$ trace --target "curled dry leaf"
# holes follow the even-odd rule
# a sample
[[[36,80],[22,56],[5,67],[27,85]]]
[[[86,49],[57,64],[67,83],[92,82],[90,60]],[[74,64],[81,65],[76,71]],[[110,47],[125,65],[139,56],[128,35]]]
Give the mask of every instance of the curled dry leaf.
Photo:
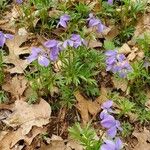
[[[145,128],[144,129],[142,132],[139,132],[135,130],[132,134],[134,136],[138,139],[138,143],[134,148],[133,150],[150,150],[150,143],[148,142],[150,139],[150,131]]]
[[[2,109],[1,111],[0,109],[0,121],[7,118],[11,113],[12,112],[6,109]]]
[[[80,112],[82,119],[82,120],[85,125],[88,121],[89,123],[90,118],[89,113],[92,115],[95,115],[100,108],[98,104],[96,104],[98,103],[94,101],[93,103],[92,100],[88,100],[83,97],[78,90],[74,95],[75,95],[77,102],[78,102],[76,106],[77,108]]]
[[[41,133],[45,133],[47,131],[43,128],[40,128],[34,127],[31,132],[30,136],[28,135],[26,135],[22,134],[23,130],[24,129],[20,128],[19,129],[15,131],[11,131],[6,133],[2,132],[0,133],[0,137],[3,137],[0,140],[0,149],[3,150],[9,150],[14,147],[17,143],[18,141],[23,140],[24,140],[26,144],[30,145],[35,137],[39,134]]]
[[[126,54],[130,53],[131,51],[131,49],[127,43],[124,43],[122,47],[118,49],[119,53]]]
[[[76,106],[80,113],[82,118],[83,123],[86,124],[88,121],[89,123],[90,118],[89,114],[94,115],[92,116],[96,116],[97,114],[100,110],[100,106],[103,102],[107,100],[107,92],[105,87],[104,89],[103,85],[100,90],[102,91],[100,91],[101,95],[97,98],[96,97],[95,101],[90,100],[83,97],[79,91],[78,91],[74,94],[78,103],[77,104]]]
[[[50,106],[45,100],[41,99],[39,104],[29,105],[27,102],[20,100],[15,101],[15,105],[13,113],[5,120],[3,122],[7,124],[7,125],[12,127],[16,127],[20,126],[21,129],[22,127],[22,134],[25,135],[29,133],[33,126],[42,127],[47,124],[49,123],[49,119],[51,114],[51,108]]]
[[[139,50],[137,47],[133,47],[131,52],[128,56],[127,58],[129,61],[133,61],[134,59],[141,60],[144,58],[144,52]]]
[[[139,20],[136,27],[133,38],[132,37],[133,42],[137,37],[141,36],[146,32],[150,32],[150,13],[147,13],[143,14],[143,15]]]
[[[50,138],[50,143],[49,145],[45,145],[40,148],[40,150],[83,150],[83,147],[77,142],[73,140],[70,140],[66,141],[66,140],[64,141],[60,136],[52,135],[51,140]],[[65,144],[66,143],[68,144]]]
[[[89,49],[90,48],[93,48],[102,47],[102,43],[95,40],[90,40],[88,44]]]
[[[66,150],[66,146],[63,140],[60,136],[52,135],[51,139],[49,140],[51,141],[49,145],[45,145],[41,147],[41,150]]]
[[[16,76],[18,75],[15,76],[11,79],[6,81],[2,86],[2,89],[6,91],[11,93],[11,95],[18,99],[19,98],[21,97],[27,87],[27,81],[24,76]]]
[[[115,26],[116,27],[111,27],[108,32],[105,36],[106,40],[111,40],[115,38],[119,33],[119,29]]]
[[[83,150],[83,146],[81,146],[78,142],[73,140],[69,140],[66,146],[67,146],[66,150]]]
[[[28,34],[24,35],[19,35],[17,31],[16,34],[15,34],[13,39],[11,40],[7,40],[6,44],[9,50],[9,55],[4,57],[4,62],[8,64],[13,64],[14,66],[13,68],[9,69],[8,68],[8,72],[13,73],[23,73],[25,68],[26,68],[29,63],[25,60],[20,59],[20,57],[19,56],[23,54],[29,54],[30,50],[29,51],[29,47],[21,47],[22,44],[26,41],[27,41]]]

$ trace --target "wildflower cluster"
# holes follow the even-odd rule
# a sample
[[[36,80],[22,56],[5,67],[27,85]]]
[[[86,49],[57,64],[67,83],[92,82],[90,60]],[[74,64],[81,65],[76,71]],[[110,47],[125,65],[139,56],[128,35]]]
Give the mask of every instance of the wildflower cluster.
[[[3,47],[7,39],[13,39],[13,35],[11,34],[4,34],[1,30],[0,33],[0,47]]]
[[[111,108],[111,107],[113,104],[114,103],[110,100],[104,103],[103,104],[101,108],[104,110],[100,113],[101,124],[103,127],[107,129],[106,133],[109,139],[110,140],[104,140],[104,144],[101,146],[101,150],[119,150],[123,148],[123,146],[122,142],[119,137],[118,139],[116,136],[118,130],[121,131],[122,131],[122,129],[120,125],[120,122],[113,117],[113,116],[109,114],[114,112],[113,111]]]
[[[124,54],[119,54],[117,50],[109,50],[105,53],[106,57],[106,64],[107,66],[106,71],[112,71],[114,73],[118,73],[120,77],[124,78],[126,77],[128,73],[132,71],[132,67],[131,67]]]
[[[106,27],[107,26],[103,25],[100,19],[98,19],[95,17],[94,16],[91,12],[89,15],[89,18],[87,19],[88,23],[88,26],[91,27],[95,27],[99,33],[103,32],[103,31]],[[67,28],[68,21],[72,18],[68,15],[66,14],[65,14],[60,17],[60,21],[58,22],[57,27],[60,26],[65,27],[63,28]]]
[[[53,61],[57,60],[59,52],[68,47],[77,48],[80,46],[84,45],[86,46],[87,44],[85,40],[78,34],[72,34],[71,37],[63,42],[55,40],[49,40],[43,44],[49,50],[45,51],[40,48],[32,48],[32,50],[31,55],[27,58],[30,63],[35,60],[37,59],[39,64],[46,67],[49,65],[51,59],[51,61]],[[89,14],[89,18],[87,19],[89,23],[89,27],[97,27],[98,32],[103,32],[103,31],[105,27],[101,22],[100,20],[95,18],[93,15],[94,14]],[[71,18],[69,15],[65,14],[61,16],[59,21],[57,25],[57,27],[60,26],[67,28],[68,22]]]
[[[64,42],[58,41],[54,39],[55,40],[49,40],[44,43],[45,48],[47,48],[47,51],[45,51],[40,48],[33,47],[32,50],[31,54],[27,59],[30,63],[34,61],[34,60],[38,60],[38,63],[42,66],[48,67],[47,66],[49,65],[50,61],[54,61],[57,60],[58,56],[61,51],[69,46],[74,48],[78,48],[79,46],[86,45],[85,43],[86,43],[84,39],[82,39],[80,35],[76,34],[72,34],[70,39],[65,40]]]

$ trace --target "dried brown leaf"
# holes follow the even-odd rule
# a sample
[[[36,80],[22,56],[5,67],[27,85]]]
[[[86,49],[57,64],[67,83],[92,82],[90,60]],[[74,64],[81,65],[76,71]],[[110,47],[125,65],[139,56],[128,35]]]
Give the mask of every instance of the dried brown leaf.
[[[119,31],[117,27],[115,26],[116,27],[111,27],[109,32],[108,32],[106,36],[105,34],[105,38],[108,40],[111,40],[115,38],[119,33]]]
[[[139,132],[135,130],[132,134],[134,136],[138,139],[138,143],[134,148],[134,150],[150,150],[150,143],[146,142],[150,139],[150,131],[145,128],[144,127],[144,131],[143,132]]]
[[[37,135],[41,133],[45,133],[47,131],[43,128],[40,128],[34,127],[31,132],[30,137],[29,135],[25,135],[23,134],[23,130],[24,129],[20,128],[19,129],[15,131],[11,131],[7,133],[2,137],[4,138],[1,138],[0,143],[0,149],[3,150],[9,150],[14,147],[17,143],[18,141],[23,140],[29,145],[31,144],[33,140]]]
[[[98,111],[100,108],[96,101],[93,102],[90,100],[85,99],[80,93],[78,90],[74,95],[75,95],[77,102],[78,102],[76,106],[80,112],[82,119],[82,120],[85,125],[88,121],[89,123],[90,118],[89,113],[92,115],[95,115]]]
[[[89,49],[90,48],[93,48],[102,47],[102,43],[95,40],[90,40],[88,44]]]
[[[17,98],[20,98],[24,92],[27,87],[27,79],[26,81],[25,77],[21,76],[16,76],[18,75],[14,76],[11,80],[7,80],[2,86],[2,89],[6,91],[11,93],[12,95],[13,96]]]
[[[144,52],[143,51],[139,51],[141,50],[136,47],[133,47],[130,53],[127,58],[129,61],[132,61],[136,59],[138,60],[142,60],[144,57]]]
[[[2,122],[6,123],[8,126],[15,127],[20,126],[22,129],[22,134],[25,135],[29,133],[33,126],[41,127],[49,123],[49,119],[51,114],[51,108],[50,106],[45,100],[41,99],[39,104],[29,105],[28,103],[21,100],[19,100],[15,101],[15,104],[14,111],[7,119]]]
[[[73,150],[71,149],[78,150],[83,150],[83,146],[80,145],[77,141],[72,140],[68,141],[68,142],[66,146],[67,146],[66,150]]]
[[[7,40],[6,45],[8,46],[9,50],[9,55],[4,57],[4,62],[8,64],[12,64],[15,66],[12,68],[7,70],[11,73],[23,73],[25,68],[26,68],[29,63],[28,64],[27,60],[23,60],[18,57],[22,54],[28,54],[30,51],[29,47],[21,47],[21,43],[22,44],[26,41],[27,41],[28,34],[24,35],[19,35],[17,31],[16,34],[14,36],[13,40]]]
[[[145,13],[144,15],[143,13],[143,17],[142,15],[138,22],[135,30],[134,35],[132,39],[134,41],[137,37],[142,36],[145,32],[149,33],[148,32],[150,33],[150,13]]]
[[[131,52],[131,48],[129,47],[127,43],[124,43],[122,47],[120,48],[119,49],[119,53],[126,54],[130,53]]]

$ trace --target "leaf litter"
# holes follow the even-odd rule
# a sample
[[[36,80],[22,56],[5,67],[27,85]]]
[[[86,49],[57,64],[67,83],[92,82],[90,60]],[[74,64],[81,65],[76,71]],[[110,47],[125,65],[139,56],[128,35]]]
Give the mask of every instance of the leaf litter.
[[[10,93],[12,98],[13,96],[16,100],[14,105],[0,105],[0,109],[7,110],[1,116],[1,120],[8,126],[13,128],[13,131],[4,131],[0,132],[0,149],[4,150],[17,149],[21,149],[25,146],[20,146],[17,144],[20,140],[24,140],[27,145],[31,145],[35,137],[40,134],[44,134],[46,131],[46,126],[49,122],[51,115],[51,108],[49,104],[45,100],[41,99],[39,104],[30,105],[24,100],[23,94],[27,87],[27,80],[22,76],[16,75],[8,81],[3,84],[2,89]],[[8,31],[16,33],[14,40],[7,41],[6,45],[8,46],[9,52],[8,56],[4,57],[4,62],[9,65],[9,64],[13,64],[13,68],[7,68],[7,72],[14,74],[22,74],[28,65],[29,64],[26,60],[20,59],[20,55],[29,54],[30,50],[30,46],[22,46],[22,44],[28,41],[28,33],[23,29],[16,31],[12,28],[11,30],[9,25],[13,24],[14,18],[19,17],[15,6],[12,10],[13,12],[10,18],[5,21],[0,21],[1,28]],[[94,117],[95,117],[100,110],[100,106],[103,102],[107,100],[107,90],[104,86],[100,88],[101,95],[93,101],[83,96],[79,90],[74,94],[77,101],[76,108],[78,109],[82,119],[81,120],[85,125]],[[59,136],[53,134],[48,145],[41,146],[41,150],[64,150],[83,150],[83,147],[79,144],[72,140],[68,140],[66,145],[64,140]],[[141,133],[136,130],[131,134],[136,137],[139,143],[134,147],[134,150],[150,150],[150,142],[149,131],[145,128]],[[126,54],[129,61],[139,60],[144,58],[143,52],[138,49],[135,45],[130,48],[130,44],[126,43],[119,49],[120,53]],[[134,43],[135,38],[145,32],[150,32],[150,21],[149,14],[144,14],[143,18],[139,22],[134,33],[134,35],[131,41]],[[103,35],[97,35],[104,38],[108,40],[114,39],[119,33],[118,27],[109,27]],[[126,80],[119,81],[114,78],[112,79],[114,86],[117,90],[120,89],[124,92],[127,90],[128,84]],[[102,43],[95,40],[96,41],[90,41],[90,48],[102,47]],[[89,6],[93,8],[95,7],[95,11],[98,6],[98,2],[87,1],[83,1],[90,4]],[[53,15],[53,11],[49,11],[49,16]],[[144,104],[149,108],[149,103]],[[59,35],[58,30],[56,34]],[[10,14],[6,15],[10,17]]]
[[[28,65],[29,63],[28,64],[27,60],[20,59],[20,57],[18,56],[25,54],[29,54],[30,50],[29,46],[22,47],[21,45],[25,42],[27,41],[28,35],[29,34],[23,35],[19,35],[17,30],[16,34],[15,34],[13,39],[6,42],[6,44],[9,50],[9,55],[4,57],[4,62],[7,64],[12,64],[15,66],[9,69],[8,67],[7,71],[11,73],[24,73],[24,71]]]

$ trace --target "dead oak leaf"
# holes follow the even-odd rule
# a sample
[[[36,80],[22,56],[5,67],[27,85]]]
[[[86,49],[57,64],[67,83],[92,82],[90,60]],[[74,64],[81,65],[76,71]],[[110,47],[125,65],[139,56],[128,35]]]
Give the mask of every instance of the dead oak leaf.
[[[11,93],[14,97],[19,98],[21,97],[27,87],[27,80],[22,76],[14,76],[11,80],[7,80],[2,86],[2,89],[6,91]]]
[[[97,41],[98,40],[90,40],[88,44],[88,47],[91,48],[95,48],[102,47],[102,43]]]
[[[17,100],[15,101],[15,105],[13,113],[5,120],[3,122],[7,124],[7,125],[12,127],[16,127],[21,126],[19,127],[23,129],[22,131],[22,134],[25,135],[29,133],[33,126],[42,127],[47,124],[49,123],[49,121],[51,113],[51,108],[50,106],[45,100],[41,99],[39,104],[30,105],[26,102],[21,100]]]
[[[33,140],[38,134],[44,133],[47,131],[43,128],[40,128],[34,127],[30,133],[30,135],[23,135],[22,133],[23,131],[22,130],[24,129],[20,128],[19,129],[15,131],[11,131],[4,134],[5,133],[0,133],[0,137],[2,134],[2,137],[0,141],[0,149],[3,150],[9,150],[13,148],[17,143],[18,141],[23,140],[29,145],[31,144]]]
[[[144,52],[139,50],[137,47],[133,47],[131,52],[127,57],[127,58],[129,61],[133,61],[134,59],[141,60],[144,58]]]
[[[49,145],[45,145],[41,147],[41,150],[74,150],[72,149],[77,150],[83,150],[83,148],[78,142],[71,139],[70,139],[66,141],[66,140],[64,141],[60,136],[52,135],[52,137],[51,137]],[[65,144],[66,143],[68,144]]]
[[[150,13],[144,13],[139,20],[135,29],[134,36],[133,36],[131,41],[135,41],[137,38],[137,37],[145,35],[143,34],[147,32],[148,33],[150,33]]]
[[[15,66],[12,68],[7,70],[11,73],[23,73],[24,69],[26,68],[29,63],[28,64],[27,60],[23,60],[18,57],[22,54],[28,54],[30,51],[29,47],[21,47],[22,44],[26,41],[27,41],[28,34],[24,35],[19,35],[17,31],[16,34],[15,34],[13,39],[11,40],[7,40],[6,44],[9,50],[9,55],[4,57],[4,62],[8,64],[12,64]]]
[[[72,149],[77,150],[83,150],[83,146],[80,145],[77,141],[71,140],[69,141],[68,141],[67,145],[65,146],[67,146],[66,150],[74,150]]]
[[[138,143],[134,148],[134,150],[150,150],[150,143],[148,143],[148,142],[150,138],[150,131],[145,128],[144,128],[143,132],[141,132],[135,131],[131,134],[136,137],[138,141]]]
[[[127,43],[124,43],[123,46],[118,49],[119,53],[125,54],[129,54],[131,51],[131,49]]]
[[[76,99],[78,103],[77,102],[76,106],[80,113],[82,118],[83,123],[86,124],[88,121],[89,123],[90,118],[89,114],[93,115],[93,116],[97,114],[100,110],[100,104],[102,101],[102,99],[100,97],[95,100],[96,101],[88,100],[82,96],[80,92],[78,91],[74,94]]]
[[[107,39],[105,40],[111,40],[115,38],[119,33],[119,29],[115,26],[113,26],[107,29],[108,31],[104,37]]]

